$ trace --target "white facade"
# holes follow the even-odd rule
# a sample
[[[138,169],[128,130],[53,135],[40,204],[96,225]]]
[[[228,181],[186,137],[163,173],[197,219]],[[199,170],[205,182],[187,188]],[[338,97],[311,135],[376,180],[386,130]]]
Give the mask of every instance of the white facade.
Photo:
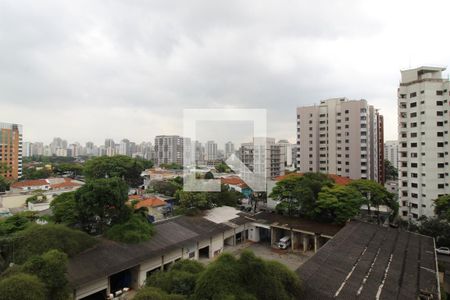
[[[235,153],[235,149],[234,144],[230,141],[225,144],[225,160],[233,154]]]
[[[377,181],[383,181],[383,177],[379,171],[380,160],[381,160],[379,142],[382,137],[382,116],[365,100],[349,100],[345,98],[336,98],[321,101],[319,105],[297,108],[297,170],[302,173],[311,172],[320,172],[337,175],[354,179],[371,179]]]
[[[154,147],[155,153],[155,163],[157,166],[163,164],[169,164],[174,163],[182,165],[183,163],[183,138],[179,136],[175,135],[168,136],[168,135],[155,136],[155,143]]]
[[[416,220],[422,216],[434,216],[434,210],[433,201],[441,195],[450,193],[449,182],[449,137],[448,133],[450,129],[449,118],[449,81],[441,76],[445,68],[435,67],[420,67],[420,68],[401,71],[401,80],[398,92],[398,104],[399,122],[398,126],[399,144],[399,194],[400,216],[405,219]]]
[[[399,145],[398,141],[386,141],[384,145],[384,158],[390,162],[395,168],[398,168],[398,155]]]
[[[218,159],[217,143],[216,143],[213,141],[207,141],[205,145],[205,159],[208,161],[213,161]]]

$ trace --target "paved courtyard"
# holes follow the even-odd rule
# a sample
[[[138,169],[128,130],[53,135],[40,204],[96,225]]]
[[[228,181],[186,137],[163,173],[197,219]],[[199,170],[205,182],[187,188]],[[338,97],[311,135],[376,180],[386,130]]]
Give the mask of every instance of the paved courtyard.
[[[296,253],[290,252],[286,250],[281,250],[272,248],[269,244],[247,242],[236,246],[227,246],[224,251],[226,253],[230,253],[236,256],[240,255],[241,251],[248,249],[255,253],[255,255],[261,258],[268,260],[274,260],[279,262],[287,266],[290,270],[295,270],[307,260],[313,253],[311,252],[305,254],[303,253]]]

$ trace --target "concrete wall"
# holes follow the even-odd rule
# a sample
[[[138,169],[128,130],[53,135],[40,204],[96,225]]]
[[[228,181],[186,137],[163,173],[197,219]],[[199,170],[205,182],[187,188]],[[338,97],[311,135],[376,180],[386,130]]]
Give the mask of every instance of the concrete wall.
[[[95,293],[105,289],[109,291],[109,282],[107,277],[100,279],[92,282],[88,284],[84,285],[76,290],[75,299],[77,300]]]

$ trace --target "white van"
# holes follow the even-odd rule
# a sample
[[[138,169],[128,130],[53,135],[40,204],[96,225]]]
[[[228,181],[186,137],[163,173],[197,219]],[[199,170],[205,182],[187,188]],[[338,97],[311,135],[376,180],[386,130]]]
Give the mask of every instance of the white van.
[[[278,248],[283,249],[287,249],[291,244],[291,240],[289,236],[285,236],[281,238],[278,243]]]

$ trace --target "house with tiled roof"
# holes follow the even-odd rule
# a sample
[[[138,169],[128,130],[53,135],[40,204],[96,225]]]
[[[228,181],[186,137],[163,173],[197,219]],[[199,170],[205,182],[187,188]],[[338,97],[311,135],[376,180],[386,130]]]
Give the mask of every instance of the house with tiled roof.
[[[83,182],[71,179],[72,178],[50,178],[46,179],[27,180],[16,182],[11,185],[11,190],[17,192],[23,192],[40,190],[44,191],[57,190],[74,190],[78,188],[84,184]]]

